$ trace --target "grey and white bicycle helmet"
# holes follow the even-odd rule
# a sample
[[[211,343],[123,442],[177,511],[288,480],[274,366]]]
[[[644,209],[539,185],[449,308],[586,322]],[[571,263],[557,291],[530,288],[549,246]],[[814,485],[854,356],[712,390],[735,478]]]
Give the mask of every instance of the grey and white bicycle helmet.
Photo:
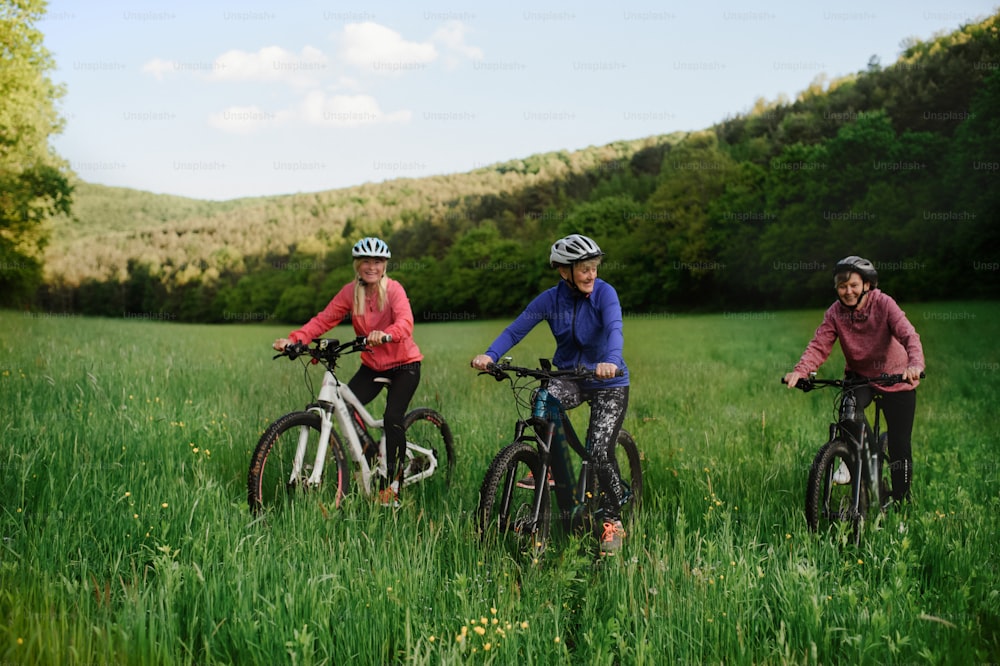
[[[390,251],[387,245],[383,240],[373,237],[365,237],[360,240],[353,246],[352,253],[352,257],[357,258],[383,258],[387,259],[391,257]]]
[[[855,255],[851,255],[842,259],[835,265],[833,273],[835,277],[846,272],[854,272],[859,274],[864,282],[869,282],[872,288],[876,288],[878,280],[878,274],[873,264],[868,260]]]
[[[551,267],[562,266],[570,266],[578,262],[605,255],[597,243],[588,237],[578,234],[572,234],[556,241],[552,246],[550,253],[550,263]]]

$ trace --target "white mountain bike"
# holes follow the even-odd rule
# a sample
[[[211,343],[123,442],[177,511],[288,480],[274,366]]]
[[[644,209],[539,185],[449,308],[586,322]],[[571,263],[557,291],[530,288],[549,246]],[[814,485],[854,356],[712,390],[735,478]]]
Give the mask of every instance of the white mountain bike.
[[[306,384],[312,389],[308,368],[310,364],[321,364],[325,370],[316,402],[279,418],[267,427],[252,455],[248,477],[248,502],[253,515],[286,507],[301,493],[322,489],[323,496],[337,508],[350,491],[352,477],[365,496],[373,497],[378,491],[378,480],[387,477],[385,431],[376,442],[369,429],[383,429],[383,420],[374,418],[343,381],[336,377],[336,365],[342,355],[369,350],[364,336],[342,344],[335,339],[315,339],[311,345],[300,343],[290,345],[273,358],[306,359]],[[408,413],[404,420],[406,446],[402,485],[407,486],[436,476],[449,485],[455,461],[452,432],[440,413],[430,408],[417,408]],[[445,463],[444,471],[437,470],[441,462]],[[327,465],[334,467],[328,474]]]

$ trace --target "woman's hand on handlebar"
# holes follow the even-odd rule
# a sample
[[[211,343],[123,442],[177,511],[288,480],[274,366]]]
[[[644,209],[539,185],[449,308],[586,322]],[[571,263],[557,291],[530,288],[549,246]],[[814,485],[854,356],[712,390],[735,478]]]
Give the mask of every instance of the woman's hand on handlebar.
[[[902,374],[905,381],[916,387],[920,382],[923,372],[921,368],[910,366]]]
[[[492,358],[485,354],[481,354],[474,357],[470,362],[471,367],[480,371],[486,371],[490,365],[494,363]]]
[[[782,381],[788,389],[796,388],[799,381],[806,378],[806,376],[794,371],[791,371],[785,375]]]
[[[286,347],[292,345],[293,343],[292,341],[286,338],[280,338],[273,341],[272,348],[277,351],[282,352],[284,351]]]
[[[373,347],[393,341],[391,335],[379,330],[373,330],[367,334],[366,339],[368,345]]]
[[[599,379],[608,379],[616,377],[618,373],[618,366],[613,363],[608,363],[598,363],[594,370],[595,377]]]

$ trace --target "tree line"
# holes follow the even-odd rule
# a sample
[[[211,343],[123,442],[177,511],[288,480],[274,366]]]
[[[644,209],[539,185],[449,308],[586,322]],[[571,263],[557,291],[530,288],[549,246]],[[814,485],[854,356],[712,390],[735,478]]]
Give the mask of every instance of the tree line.
[[[120,230],[90,223],[48,254],[46,279],[33,296],[34,307],[110,316],[146,316],[183,321],[303,321],[322,308],[340,286],[352,279],[350,245],[363,235],[381,235],[394,252],[388,273],[405,284],[418,320],[433,321],[509,316],[556,278],[546,262],[550,243],[572,231],[593,236],[607,253],[600,275],[616,285],[627,313],[768,309],[821,306],[831,300],[831,265],[842,256],[858,253],[874,260],[885,288],[902,301],[998,296],[1000,196],[1000,15],[925,42],[912,40],[894,64],[884,67],[874,59],[856,74],[833,81],[818,80],[794,100],[759,101],[753,109],[702,131],[537,155],[452,176],[400,180],[320,193],[198,204],[80,183],[76,205],[123,214]],[[93,203],[116,198],[133,201],[110,207]],[[55,224],[69,228],[81,224],[64,215]],[[81,267],[80,256],[95,257],[92,265]]]

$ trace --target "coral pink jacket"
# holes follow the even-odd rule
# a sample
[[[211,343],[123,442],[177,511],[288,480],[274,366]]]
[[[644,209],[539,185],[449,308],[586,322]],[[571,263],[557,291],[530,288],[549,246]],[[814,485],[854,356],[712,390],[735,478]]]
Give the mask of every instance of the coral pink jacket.
[[[379,330],[392,336],[392,342],[373,347],[371,352],[361,353],[362,363],[378,371],[386,370],[422,360],[422,355],[412,336],[414,324],[410,303],[402,285],[391,278],[387,278],[387,300],[385,308],[379,312],[376,296],[366,296],[365,314],[360,316],[352,315],[351,319],[355,334],[367,336],[370,331]],[[324,309],[298,330],[291,332],[288,337],[295,342],[308,342],[322,335],[339,324],[353,309],[354,282],[350,282],[341,289]]]

